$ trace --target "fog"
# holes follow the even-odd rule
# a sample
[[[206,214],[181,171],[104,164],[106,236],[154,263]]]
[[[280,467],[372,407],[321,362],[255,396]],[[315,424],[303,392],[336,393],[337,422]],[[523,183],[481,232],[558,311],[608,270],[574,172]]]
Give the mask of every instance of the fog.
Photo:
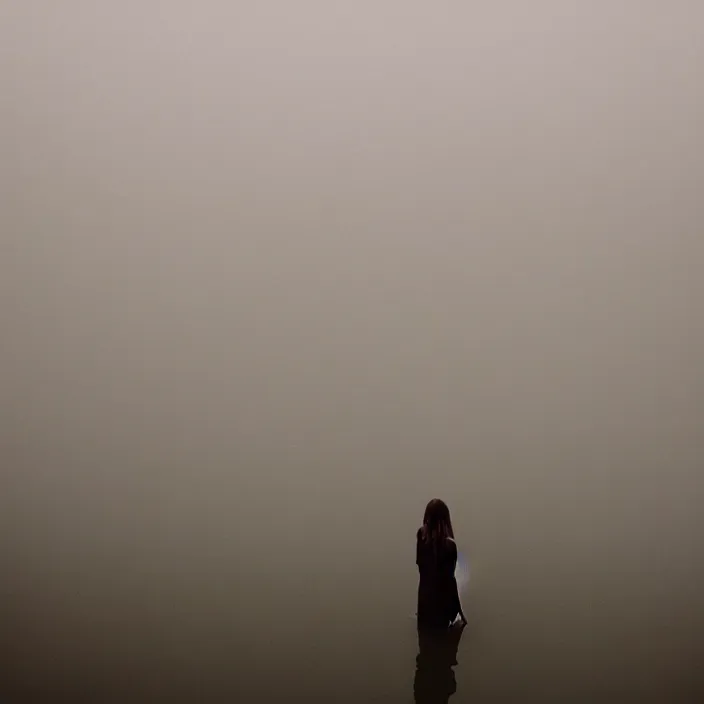
[[[241,701],[411,701],[415,651],[415,534],[427,501],[437,495],[449,502],[458,543],[470,560],[469,624],[460,644],[454,701],[700,701],[704,644],[704,197],[704,4],[692,1],[322,2],[5,0],[0,10],[0,669],[9,702],[166,700]]]

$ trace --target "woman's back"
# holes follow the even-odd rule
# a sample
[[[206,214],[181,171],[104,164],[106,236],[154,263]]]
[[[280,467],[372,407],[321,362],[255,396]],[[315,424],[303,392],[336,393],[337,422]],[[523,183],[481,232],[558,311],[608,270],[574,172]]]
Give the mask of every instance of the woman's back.
[[[422,527],[417,530],[416,562],[420,571],[421,578],[435,580],[454,576],[454,571],[457,558],[457,549],[454,540],[448,536],[435,539],[427,535]]]
[[[455,621],[459,614],[466,623],[462,612],[455,573],[457,561],[457,550],[449,510],[446,504],[439,499],[432,499],[426,507],[422,527],[417,531],[416,561],[419,571],[418,605],[417,614],[419,628],[446,628]]]
[[[426,627],[446,627],[455,620],[460,610],[455,571],[457,559],[457,549],[454,541],[451,537],[432,538],[421,527],[417,534],[416,561],[419,571],[418,606],[417,614],[419,626]]]

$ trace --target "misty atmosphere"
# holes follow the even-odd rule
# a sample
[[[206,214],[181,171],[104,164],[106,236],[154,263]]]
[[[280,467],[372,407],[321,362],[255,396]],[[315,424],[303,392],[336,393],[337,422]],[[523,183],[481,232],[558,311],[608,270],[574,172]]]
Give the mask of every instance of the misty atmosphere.
[[[469,622],[457,647],[456,692],[449,702],[700,702],[704,698],[704,4],[693,0],[453,2],[173,0],[4,0],[0,10],[0,693],[7,704],[58,702],[413,702],[417,651],[415,536],[429,498],[445,499],[471,576],[463,600]]]

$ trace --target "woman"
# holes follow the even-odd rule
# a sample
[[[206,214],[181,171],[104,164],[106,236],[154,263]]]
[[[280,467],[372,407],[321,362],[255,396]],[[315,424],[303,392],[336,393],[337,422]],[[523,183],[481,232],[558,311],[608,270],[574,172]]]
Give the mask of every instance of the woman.
[[[416,562],[419,570],[419,580],[417,617],[419,629],[448,629],[460,616],[463,626],[467,623],[461,607],[455,572],[457,560],[457,550],[449,510],[446,504],[438,499],[432,499],[426,507],[422,525],[417,534]]]

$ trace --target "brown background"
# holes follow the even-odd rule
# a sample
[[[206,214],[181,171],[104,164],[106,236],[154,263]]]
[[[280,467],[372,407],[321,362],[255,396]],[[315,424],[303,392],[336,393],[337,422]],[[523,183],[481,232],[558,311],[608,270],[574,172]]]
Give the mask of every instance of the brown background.
[[[132,701],[181,695],[191,701],[410,701],[415,661],[413,536],[426,501],[437,494],[450,503],[461,548],[471,556],[470,625],[460,644],[456,701],[697,701],[703,643],[704,257],[704,4],[692,1],[323,2],[7,0],[0,5],[0,640],[6,701]]]

